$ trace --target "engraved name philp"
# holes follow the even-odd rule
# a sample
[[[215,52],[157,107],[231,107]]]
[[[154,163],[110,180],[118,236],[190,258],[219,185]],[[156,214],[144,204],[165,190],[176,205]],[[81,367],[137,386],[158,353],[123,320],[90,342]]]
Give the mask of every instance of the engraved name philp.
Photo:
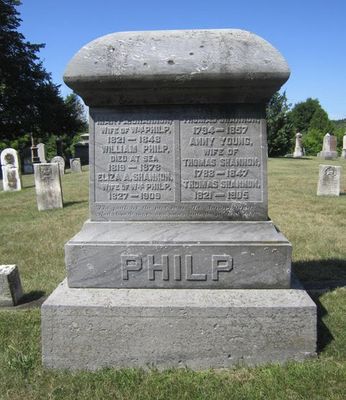
[[[192,255],[171,255],[163,254],[159,256],[151,254],[145,256],[135,255],[121,255],[121,275],[123,280],[129,280],[131,275],[135,276],[138,273],[146,273],[149,281],[161,280],[166,281],[206,281],[210,279],[213,281],[218,281],[221,273],[229,272],[233,270],[233,258],[229,255],[210,255],[210,274],[202,273],[197,272],[198,266],[194,264]]]

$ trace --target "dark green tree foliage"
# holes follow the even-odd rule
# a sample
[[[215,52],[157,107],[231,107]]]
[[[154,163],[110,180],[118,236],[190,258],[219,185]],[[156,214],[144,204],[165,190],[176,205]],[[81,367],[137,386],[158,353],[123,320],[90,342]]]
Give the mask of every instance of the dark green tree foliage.
[[[286,94],[285,92],[281,94],[277,91],[273,96],[267,105],[266,111],[267,121],[268,149],[268,155],[271,157],[282,156],[288,153],[292,146],[292,140],[293,132],[292,125],[288,117],[289,106],[287,102]]]
[[[296,103],[289,115],[296,132],[301,132],[303,136],[303,145],[307,155],[316,155],[322,148],[323,138],[326,133],[332,133],[335,131],[335,127],[329,119],[328,115],[322,107],[317,99],[308,98],[305,102]]]
[[[29,144],[31,133],[37,138],[46,143],[51,140],[51,135],[68,135],[73,136],[78,130],[85,129],[85,121],[81,122],[80,117],[76,118],[76,111],[71,109],[71,105],[63,100],[59,92],[59,87],[52,82],[50,74],[45,70],[37,54],[44,45],[40,44],[33,44],[25,40],[24,36],[17,31],[21,21],[16,7],[21,3],[17,0],[0,0],[0,147],[12,146],[20,150]],[[77,98],[73,106],[76,106]]]

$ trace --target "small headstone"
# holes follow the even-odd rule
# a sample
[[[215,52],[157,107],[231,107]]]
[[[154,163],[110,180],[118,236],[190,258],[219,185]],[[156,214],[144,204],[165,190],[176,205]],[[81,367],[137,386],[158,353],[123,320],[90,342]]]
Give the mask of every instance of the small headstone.
[[[63,207],[63,202],[61,185],[59,169],[59,165],[56,163],[43,163],[39,164],[34,164],[35,183],[37,198],[37,203],[39,211]]]
[[[63,157],[59,156],[56,156],[52,158],[51,163],[57,163],[59,166],[60,175],[62,176],[64,175],[65,167],[65,161]]]
[[[342,153],[341,157],[345,159],[346,159],[346,132],[345,135],[343,137],[343,144]]]
[[[74,173],[78,173],[82,172],[81,165],[81,163],[80,158],[74,158],[70,159],[70,164],[71,172]]]
[[[23,294],[19,273],[18,269],[16,265],[0,265],[0,306],[10,306],[17,305]]]
[[[336,137],[327,133],[324,137],[323,142],[323,146],[322,151],[317,154],[318,157],[325,159],[333,159],[338,157],[337,148],[337,142]]]
[[[11,148],[5,148],[1,153],[1,161],[3,181],[3,191],[17,191],[21,190],[22,184],[21,186],[20,165],[18,157],[18,154],[16,150]]]
[[[302,140],[302,135],[299,131],[296,135],[295,149],[293,154],[293,158],[299,158],[303,157],[304,153],[303,151]]]
[[[38,156],[39,158],[41,163],[46,163],[47,161],[46,162],[45,148],[45,144],[43,143],[39,143],[38,145],[37,143]]]
[[[340,166],[326,165],[319,165],[319,178],[317,192],[318,197],[322,195],[339,196],[340,194],[341,168]]]

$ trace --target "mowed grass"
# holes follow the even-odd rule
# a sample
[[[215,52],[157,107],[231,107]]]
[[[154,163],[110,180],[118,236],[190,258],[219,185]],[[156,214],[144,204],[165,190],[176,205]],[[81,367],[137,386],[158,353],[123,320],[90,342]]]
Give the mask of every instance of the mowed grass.
[[[155,370],[147,371],[131,369],[122,370],[106,369],[94,373],[84,372],[45,371],[41,365],[40,336],[40,311],[34,301],[43,295],[47,296],[65,276],[64,257],[64,243],[77,233],[88,216],[88,171],[81,174],[67,174],[63,177],[64,209],[45,212],[37,212],[33,176],[23,176],[24,190],[16,193],[0,193],[0,264],[14,263],[19,266],[27,301],[32,301],[34,306],[23,305],[10,309],[0,309],[0,399],[90,399],[94,400],[103,399],[346,399],[346,194],[339,197],[316,197],[319,163],[343,165],[342,189],[346,193],[346,161],[323,161],[313,158],[299,160],[287,159],[270,159],[268,164],[269,176],[269,215],[293,245],[293,269],[305,286],[309,288],[319,310],[318,357],[301,363],[292,362],[284,365],[269,365],[253,368],[240,367],[227,370],[196,372],[185,369],[178,369],[161,372]]]

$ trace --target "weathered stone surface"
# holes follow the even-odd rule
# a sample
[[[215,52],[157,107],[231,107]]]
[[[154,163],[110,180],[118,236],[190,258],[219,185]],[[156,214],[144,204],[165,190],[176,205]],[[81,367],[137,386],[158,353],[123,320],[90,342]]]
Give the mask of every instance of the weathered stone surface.
[[[340,196],[341,166],[325,165],[319,165],[319,178],[318,182],[317,195],[325,195]]]
[[[23,294],[19,273],[18,269],[16,265],[0,265],[0,306],[12,306],[17,305]]]
[[[71,172],[74,173],[78,173],[82,172],[81,163],[79,158],[73,158],[71,159],[70,160],[70,164]]]
[[[37,146],[37,150],[39,159],[41,163],[47,163],[45,149],[45,144],[43,143],[38,143]]]
[[[289,288],[291,281],[291,245],[283,235],[277,231],[271,222],[179,222],[115,222],[106,224],[101,222],[87,222],[79,233],[65,245],[65,255],[69,287],[121,288]]]
[[[250,106],[217,105],[207,106],[125,108],[118,110],[91,109],[90,166],[91,220],[268,220],[267,185],[267,147],[264,115],[260,107]]]
[[[295,147],[293,155],[294,158],[299,158],[303,157],[304,153],[302,143],[302,135],[299,131],[296,135]]]
[[[50,209],[61,208],[63,207],[63,201],[60,177],[59,169],[59,165],[56,163],[44,163],[40,164],[34,164],[35,184],[37,199],[38,210],[41,211]]]
[[[1,158],[1,163],[3,182],[3,191],[18,191],[22,189],[20,170],[20,164],[18,154],[16,150],[11,148],[5,148],[1,153],[0,160]]]
[[[283,362],[294,359],[299,361],[316,353],[316,307],[305,291],[298,289],[246,290],[170,289],[70,289],[64,281],[42,306],[42,338],[44,366],[51,368],[86,369],[93,370],[103,367],[150,367],[165,368],[186,366],[195,370],[226,367],[238,364],[254,365],[269,362]]]
[[[60,166],[59,167],[60,176],[63,176],[65,172],[65,161],[63,157],[61,156],[56,156],[51,159],[51,163],[56,163]]]
[[[337,141],[336,137],[327,133],[324,137],[323,142],[323,146],[322,151],[317,154],[318,157],[325,159],[333,159],[338,157],[337,148]]]

